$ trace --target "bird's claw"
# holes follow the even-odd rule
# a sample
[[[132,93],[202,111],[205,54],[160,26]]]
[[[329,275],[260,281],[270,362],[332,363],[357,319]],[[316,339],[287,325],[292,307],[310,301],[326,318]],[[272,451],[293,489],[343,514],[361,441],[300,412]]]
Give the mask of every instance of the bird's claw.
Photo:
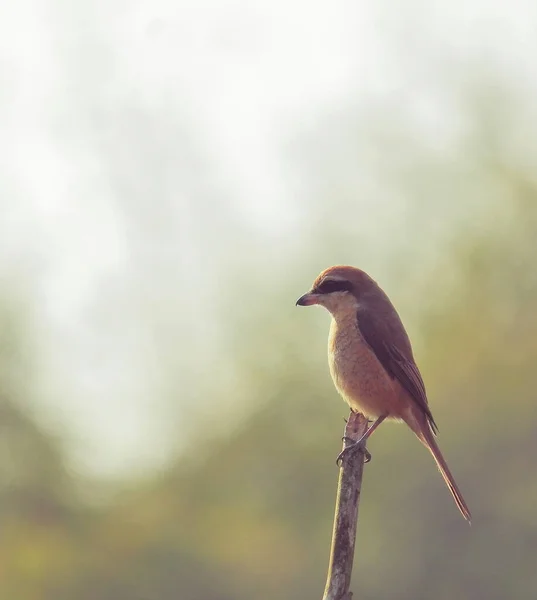
[[[364,451],[364,464],[370,462],[372,457],[370,453],[365,446],[365,442],[361,440],[359,441],[355,441],[345,436],[342,438],[342,442],[349,443],[339,454],[336,460],[337,467],[341,465],[345,457],[347,457],[351,453],[360,450]]]

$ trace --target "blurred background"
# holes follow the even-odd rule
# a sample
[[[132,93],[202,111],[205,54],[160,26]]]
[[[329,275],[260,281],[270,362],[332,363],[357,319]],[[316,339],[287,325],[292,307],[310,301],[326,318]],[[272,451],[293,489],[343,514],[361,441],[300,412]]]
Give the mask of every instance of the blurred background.
[[[68,3],[51,0],[19,0],[0,8],[0,599],[6,600],[272,600],[321,598],[326,574],[338,471],[335,466],[347,409],[332,387],[326,361],[327,313],[293,306],[321,269],[340,262],[366,269],[390,295],[408,328],[440,431],[439,442],[474,514],[471,528],[462,520],[431,458],[406,428],[388,423],[369,442],[374,459],[365,472],[352,590],[361,599],[535,598],[537,594],[537,393],[537,6],[529,0],[447,1],[236,1],[102,0]]]

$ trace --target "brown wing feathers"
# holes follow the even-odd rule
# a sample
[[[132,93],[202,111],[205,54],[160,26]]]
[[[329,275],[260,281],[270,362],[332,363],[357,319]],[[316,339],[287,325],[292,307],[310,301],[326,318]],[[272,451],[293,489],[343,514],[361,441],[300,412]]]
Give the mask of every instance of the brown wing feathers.
[[[374,316],[365,308],[360,308],[357,313],[358,328],[364,339],[373,351],[388,374],[399,381],[426,416],[435,435],[438,429],[429,407],[424,383],[418,368],[413,359],[410,343],[403,326],[398,317],[390,321]],[[386,339],[393,339],[396,343],[387,343]]]

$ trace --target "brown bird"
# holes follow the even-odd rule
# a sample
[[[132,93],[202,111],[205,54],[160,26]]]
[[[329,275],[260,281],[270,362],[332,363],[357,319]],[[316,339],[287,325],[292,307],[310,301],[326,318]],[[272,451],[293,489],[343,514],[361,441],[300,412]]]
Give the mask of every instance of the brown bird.
[[[437,427],[430,409],[423,380],[414,359],[410,341],[398,314],[388,297],[373,279],[362,270],[349,266],[334,266],[323,271],[314,282],[311,290],[299,298],[296,304],[302,306],[318,304],[325,307],[332,315],[328,344],[328,357],[331,376],[338,391],[354,412],[359,412],[374,421],[359,441],[345,449],[338,458],[338,462],[348,452],[360,446],[365,447],[366,440],[385,419],[404,421],[431,453],[462,515],[469,521],[471,517],[468,507],[435,440]]]

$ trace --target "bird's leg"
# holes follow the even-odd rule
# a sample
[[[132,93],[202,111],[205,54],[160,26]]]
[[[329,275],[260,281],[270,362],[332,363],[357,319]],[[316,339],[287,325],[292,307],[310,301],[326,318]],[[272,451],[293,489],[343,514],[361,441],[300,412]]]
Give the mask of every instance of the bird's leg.
[[[366,464],[370,462],[371,462],[372,458],[371,454],[366,447],[363,447],[364,455],[364,463]],[[351,438],[344,436],[342,439],[343,442],[347,443],[354,448],[354,444],[357,443],[356,444],[360,443],[360,441],[356,442]],[[338,456],[337,462],[338,466],[341,459],[340,456]]]
[[[344,457],[345,457],[352,452],[362,449],[364,453],[364,464],[371,462],[372,456],[365,446],[367,440],[362,437],[360,440],[356,441],[351,438],[345,436],[341,439],[346,443],[350,444],[341,451],[336,460],[336,464],[340,467]]]
[[[365,446],[366,442],[369,437],[380,424],[385,420],[386,416],[384,415],[378,418],[366,431],[361,437],[360,439],[354,442],[343,449],[340,453],[337,458],[336,463],[339,466],[345,457],[351,452],[353,452],[359,449],[364,449],[365,461],[367,464],[371,459],[371,454],[367,450]],[[344,442],[348,440],[348,438],[344,438]]]

